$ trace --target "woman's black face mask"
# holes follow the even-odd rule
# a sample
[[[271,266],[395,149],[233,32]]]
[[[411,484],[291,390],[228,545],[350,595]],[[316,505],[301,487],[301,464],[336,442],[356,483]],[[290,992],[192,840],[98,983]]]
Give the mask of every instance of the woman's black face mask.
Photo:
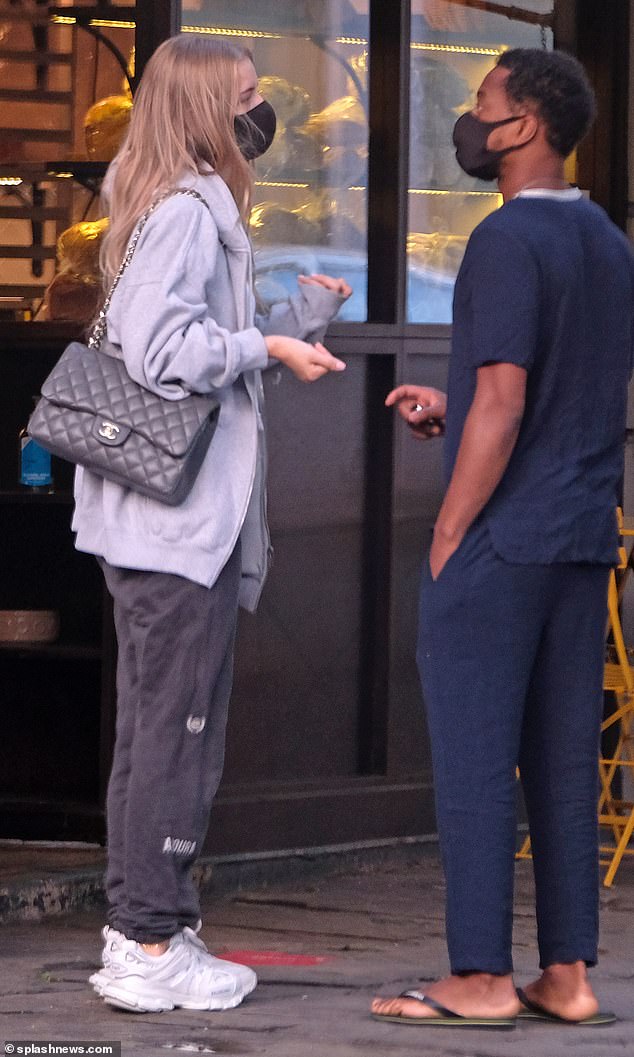
[[[250,161],[259,157],[270,147],[275,135],[276,127],[276,114],[271,104],[264,100],[245,114],[235,116],[234,125],[237,142],[244,157]]]
[[[526,115],[519,115],[492,122],[484,122],[475,117],[471,112],[467,112],[458,119],[454,127],[453,142],[456,149],[456,158],[460,166],[468,175],[489,181],[496,180],[499,176],[501,160],[513,147],[498,151],[490,150],[487,146],[488,137],[494,129],[517,120]]]

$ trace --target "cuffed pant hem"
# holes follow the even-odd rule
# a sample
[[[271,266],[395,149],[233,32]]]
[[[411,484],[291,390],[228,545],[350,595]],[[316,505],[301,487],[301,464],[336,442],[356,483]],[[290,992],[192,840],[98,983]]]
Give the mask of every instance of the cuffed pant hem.
[[[557,950],[549,955],[541,955],[539,966],[542,971],[556,964],[572,964],[580,961],[585,963],[587,968],[591,968],[597,965],[598,961],[598,955],[596,951],[592,953],[566,950]]]
[[[476,959],[472,958],[464,958],[451,961],[451,971],[452,975],[464,975],[472,973],[482,973],[499,976],[509,975],[513,973],[513,966],[512,962],[503,962],[494,960],[490,960],[480,957]]]
[[[181,929],[175,928],[170,931],[165,927],[154,929],[140,929],[132,927],[127,928],[119,923],[113,923],[112,927],[117,931],[122,933],[126,939],[134,941],[143,944],[154,944],[168,941]]]

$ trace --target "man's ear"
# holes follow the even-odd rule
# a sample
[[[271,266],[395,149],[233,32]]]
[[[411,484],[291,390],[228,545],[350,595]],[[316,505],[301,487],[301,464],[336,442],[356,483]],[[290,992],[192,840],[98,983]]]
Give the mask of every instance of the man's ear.
[[[540,124],[539,120],[536,114],[529,111],[522,119],[515,124],[515,145],[522,146],[532,141],[536,136],[538,132]]]
[[[540,122],[536,114],[528,111],[517,121],[499,127],[493,130],[488,137],[487,146],[490,150],[498,151],[522,146],[532,141],[538,132]]]

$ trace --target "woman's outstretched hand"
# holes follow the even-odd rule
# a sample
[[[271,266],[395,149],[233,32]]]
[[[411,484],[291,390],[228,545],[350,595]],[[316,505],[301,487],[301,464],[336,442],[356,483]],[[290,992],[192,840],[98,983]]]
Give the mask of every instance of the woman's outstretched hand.
[[[390,392],[385,401],[386,407],[395,406],[401,416],[409,425],[413,435],[421,439],[430,439],[444,434],[447,401],[445,393],[434,388],[411,385],[401,385]]]
[[[288,367],[299,380],[306,382],[314,382],[330,372],[339,372],[345,370],[346,364],[332,355],[321,343],[312,344],[290,337],[274,335],[265,338],[269,356],[280,361]]]
[[[321,274],[315,274],[307,275],[299,274],[298,279],[299,285],[309,285],[320,286],[346,299],[350,297],[352,293],[352,287],[342,278],[335,278]]]

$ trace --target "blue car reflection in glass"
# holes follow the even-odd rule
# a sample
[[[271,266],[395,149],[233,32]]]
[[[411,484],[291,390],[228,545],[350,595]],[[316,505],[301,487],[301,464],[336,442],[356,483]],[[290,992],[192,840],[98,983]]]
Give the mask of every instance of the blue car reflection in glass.
[[[268,307],[297,291],[297,274],[321,273],[345,278],[353,289],[353,294],[342,307],[337,317],[337,321],[354,322],[367,320],[367,258],[358,252],[335,250],[320,246],[306,247],[292,245],[261,248],[255,251],[256,287],[259,299]],[[454,278],[442,272],[410,263],[408,269],[408,320],[420,323],[451,323]]]

